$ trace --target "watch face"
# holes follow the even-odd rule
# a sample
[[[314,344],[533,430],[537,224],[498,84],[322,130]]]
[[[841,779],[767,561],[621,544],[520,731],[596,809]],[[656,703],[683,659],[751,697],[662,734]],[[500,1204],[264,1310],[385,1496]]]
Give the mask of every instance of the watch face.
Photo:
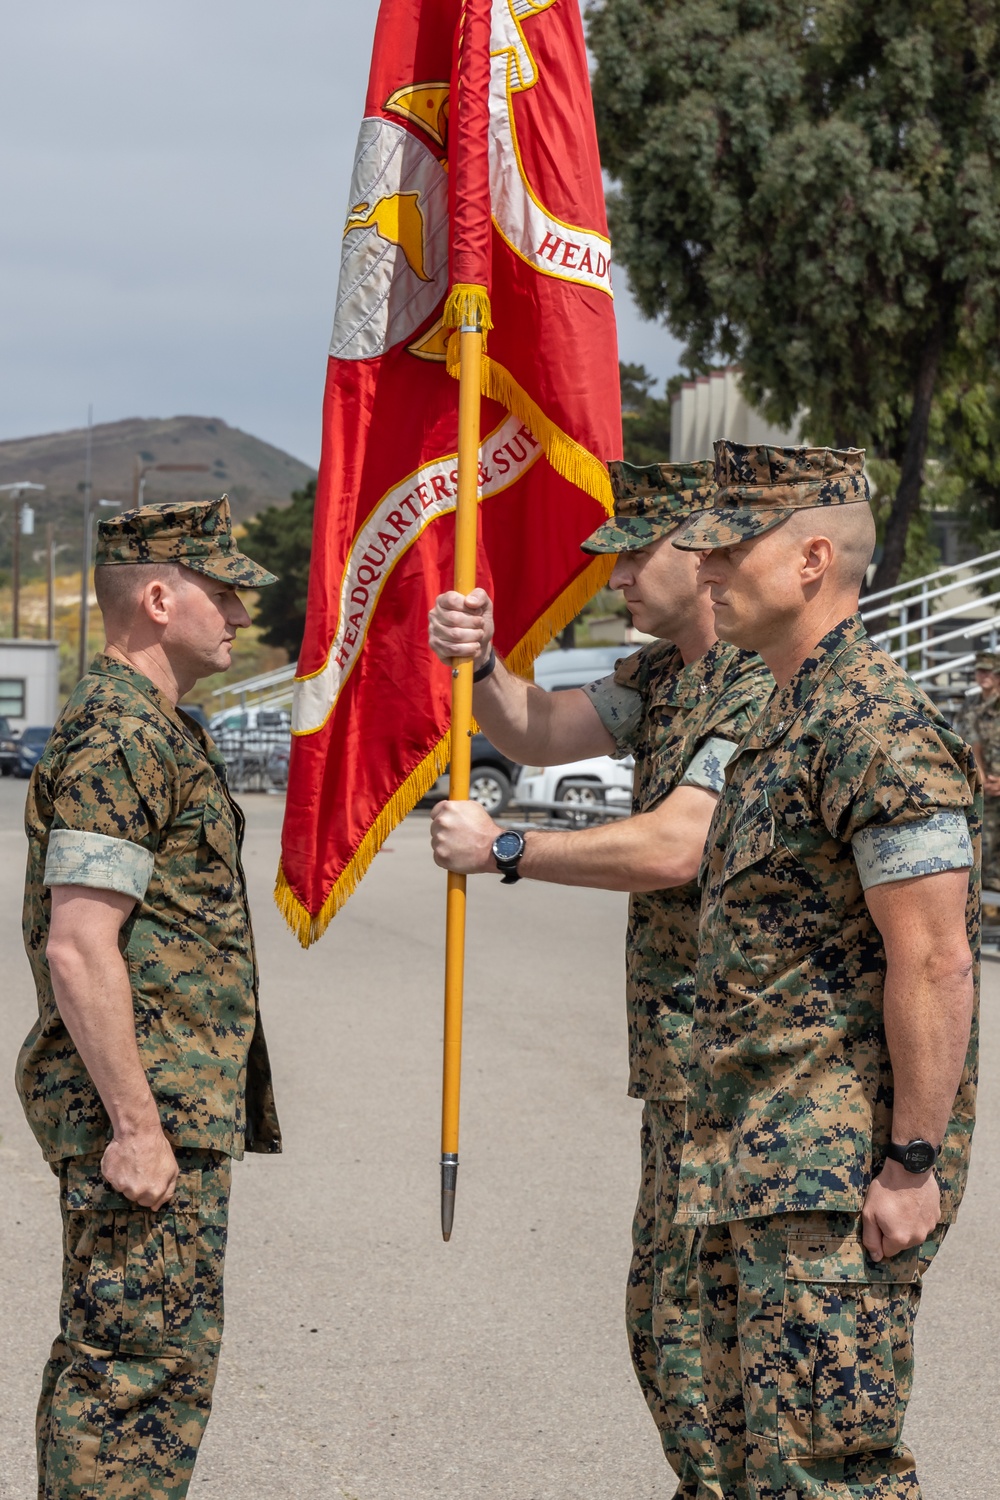
[[[916,1173],[928,1170],[934,1163],[937,1154],[934,1147],[929,1142],[917,1141],[907,1145],[904,1150],[905,1159],[904,1164],[907,1170]]]
[[[499,860],[511,860],[521,854],[524,842],[522,836],[517,832],[508,830],[498,835],[493,844],[494,857]]]

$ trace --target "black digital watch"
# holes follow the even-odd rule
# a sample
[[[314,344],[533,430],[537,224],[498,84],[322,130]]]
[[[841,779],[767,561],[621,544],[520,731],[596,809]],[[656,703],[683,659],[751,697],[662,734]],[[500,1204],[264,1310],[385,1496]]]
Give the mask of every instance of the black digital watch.
[[[920,1174],[929,1170],[934,1165],[940,1150],[924,1139],[916,1138],[902,1146],[890,1141],[887,1150],[887,1157],[901,1164],[908,1173]]]
[[[502,873],[503,883],[514,883],[520,878],[517,867],[525,848],[525,840],[522,834],[513,830],[505,830],[494,839],[492,846],[492,853],[498,868]]]

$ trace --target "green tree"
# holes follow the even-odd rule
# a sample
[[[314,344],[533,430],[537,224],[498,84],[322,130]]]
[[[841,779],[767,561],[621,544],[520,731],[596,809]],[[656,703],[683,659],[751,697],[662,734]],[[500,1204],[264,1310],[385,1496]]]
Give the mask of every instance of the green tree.
[[[670,461],[671,404],[672,382],[668,383],[666,398],[656,397],[653,393],[655,378],[640,364],[619,362],[623,431],[623,456],[628,462],[639,465]]]
[[[946,383],[936,399],[931,419],[930,447],[937,459],[933,490],[939,506],[955,510],[962,518],[967,536],[983,551],[996,550],[1000,542],[1000,373],[995,364]]]
[[[312,539],[312,526],[317,484],[314,478],[303,489],[293,492],[288,507],[269,506],[247,525],[242,545],[251,557],[276,574],[278,582],[260,591],[256,620],[263,628],[260,639],[266,644],[286,649],[293,659],[298,655],[304,631]]]
[[[901,572],[909,524],[919,510],[934,393],[996,343],[1000,317],[1000,16],[993,0],[606,0],[589,11],[589,42],[596,61],[594,93],[604,165],[620,185],[610,205],[616,248],[643,313],[665,321],[687,345],[687,363],[739,362],[747,395],[773,420],[785,422],[807,407],[806,431],[815,441],[863,445],[899,469],[874,588],[891,585]]]

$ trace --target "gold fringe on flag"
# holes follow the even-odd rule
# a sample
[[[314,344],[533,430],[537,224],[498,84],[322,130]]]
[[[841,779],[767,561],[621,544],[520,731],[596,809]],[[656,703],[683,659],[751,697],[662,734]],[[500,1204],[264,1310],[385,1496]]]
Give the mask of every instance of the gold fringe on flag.
[[[319,912],[312,915],[294,893],[279,862],[274,895],[279,910],[303,947],[307,948],[322,936],[330,922],[355,890],[384,842],[449,766],[450,731],[417,766],[390,797],[364,835],[355,853],[336,881]]]
[[[320,911],[314,917],[295,896],[279,863],[274,895],[279,910],[304,949],[316,942],[359,884],[383,843],[448,767],[451,734],[446,734],[389,799],[361,840],[358,849],[333,886]],[[535,659],[554,636],[574,619],[590,599],[606,584],[615,560],[613,555],[598,555],[568,586],[504,659],[511,671],[527,677]]]
[[[613,515],[614,507],[609,475],[604,464],[557,426],[514,378],[506,368],[484,355],[482,362],[481,393],[504,406],[509,412],[522,420],[542,447],[549,462],[560,475],[592,497],[603,506],[608,516]],[[448,340],[447,357],[447,372],[457,379],[459,374],[458,339],[454,335]]]
[[[484,350],[486,333],[493,328],[490,299],[485,287],[473,284],[456,283],[452,288],[445,302],[442,319],[445,329],[459,330],[463,325],[478,326],[484,334]]]
[[[556,599],[553,604],[534,624],[504,659],[509,669],[517,675],[528,676],[535,661],[550,640],[579,615],[584,607],[607,583],[616,560],[613,554],[597,555],[593,560]]]

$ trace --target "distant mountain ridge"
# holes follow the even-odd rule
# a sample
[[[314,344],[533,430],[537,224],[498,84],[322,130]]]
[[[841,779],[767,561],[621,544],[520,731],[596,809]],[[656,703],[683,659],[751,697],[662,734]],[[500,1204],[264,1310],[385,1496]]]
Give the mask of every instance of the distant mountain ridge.
[[[301,489],[316,471],[281,449],[229,425],[220,418],[183,415],[165,419],[133,418],[95,425],[92,430],[92,494],[95,501],[102,497],[131,505],[139,471],[144,468],[144,501],[206,498],[228,492],[235,520],[245,521],[269,505],[286,505],[293,490]],[[46,485],[44,494],[32,498],[40,518],[74,526],[81,508],[86,456],[87,428],[0,441],[0,485],[25,480]],[[184,463],[207,465],[206,472],[173,473],[149,466]]]

